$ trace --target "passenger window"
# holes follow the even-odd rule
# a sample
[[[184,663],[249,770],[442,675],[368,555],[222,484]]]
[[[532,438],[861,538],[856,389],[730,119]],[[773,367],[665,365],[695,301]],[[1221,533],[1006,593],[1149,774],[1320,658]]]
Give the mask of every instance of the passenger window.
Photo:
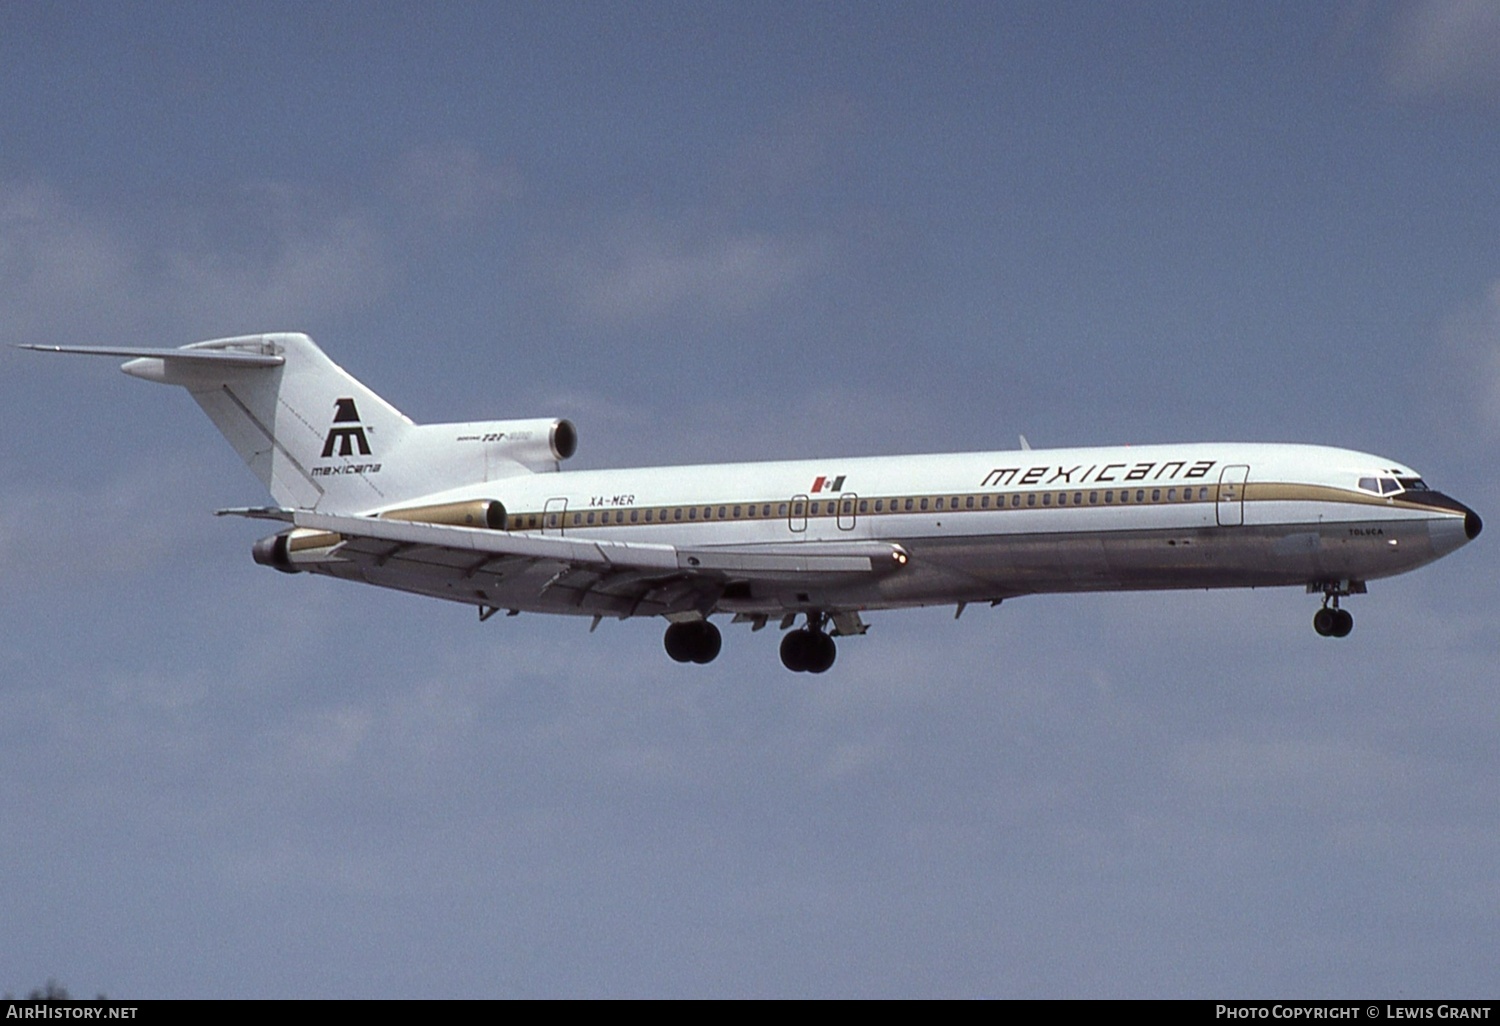
[[[573,516],[573,524],[576,526],[582,523],[582,519],[581,514],[575,513]]]
[[[1152,502],[1157,502],[1161,501],[1161,489],[1152,489]]]
[[[1063,506],[1067,505],[1067,493],[1058,493],[1058,505]]]
[[[1028,493],[1026,497],[1026,505],[1033,508],[1036,504],[1036,493]]]
[[[990,506],[990,496],[986,495],[981,498],[981,509],[988,509]]]
[[[1074,505],[1082,505],[1082,493],[1080,492],[1078,493],[1074,493],[1073,500]]]
[[[1018,493],[1011,496],[1011,504],[1012,508],[1018,508],[1021,503],[1021,497]]]
[[[727,507],[718,507],[718,519],[725,519],[727,516]]]
[[[788,504],[784,503],[780,503],[778,506],[778,516],[783,516],[787,515],[788,508]]]
[[[936,498],[935,507],[938,510],[943,510],[945,501],[942,497]]]
[[[859,503],[859,512],[864,513],[868,512],[868,500],[861,500]]]
[[[697,520],[697,508],[691,508],[688,512],[688,520]]]
[[[1138,503],[1144,502],[1144,498],[1145,494],[1144,490],[1137,490],[1135,496],[1135,501]]]
[[[673,511],[673,516],[675,521],[681,521],[683,517],[683,510],[680,508],[678,508]]]
[[[974,500],[973,496],[967,496],[965,502],[965,508],[973,510],[974,506]]]
[[[742,507],[736,505],[734,508],[734,515],[733,513],[735,519],[740,519],[742,515]]]
[[[1091,491],[1089,494],[1089,504],[1093,505],[1098,503],[1098,495],[1097,491]]]
[[[929,508],[929,498],[923,497],[920,501],[920,509],[924,511]]]

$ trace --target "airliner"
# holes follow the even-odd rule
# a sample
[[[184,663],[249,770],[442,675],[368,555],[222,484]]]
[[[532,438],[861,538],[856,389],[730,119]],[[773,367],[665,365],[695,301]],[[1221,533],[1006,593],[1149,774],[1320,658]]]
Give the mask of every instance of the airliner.
[[[502,611],[571,614],[601,619],[651,616],[666,619],[664,648],[675,662],[709,664],[722,649],[716,615],[758,630],[773,622],[781,628],[780,661],[791,671],[823,673],[836,661],[836,637],[865,634],[865,612],[934,605],[964,607],[1039,593],[1298,586],[1322,598],[1312,624],[1322,637],[1345,637],[1354,620],[1340,600],[1366,591],[1366,582],[1420,568],[1478,537],[1483,525],[1475,511],[1427,485],[1412,468],[1377,455],[1304,444],[1203,443],[1056,449],[1007,451],[574,471],[559,468],[577,450],[578,431],[562,417],[418,425],[336,365],[303,333],[275,333],[208,340],[174,349],[29,345],[22,348],[123,358],[127,375],[185,388],[267,488],[276,505],[219,510],[288,525],[252,547],[255,562],[288,573],[321,574],[475,606],[481,622]]]

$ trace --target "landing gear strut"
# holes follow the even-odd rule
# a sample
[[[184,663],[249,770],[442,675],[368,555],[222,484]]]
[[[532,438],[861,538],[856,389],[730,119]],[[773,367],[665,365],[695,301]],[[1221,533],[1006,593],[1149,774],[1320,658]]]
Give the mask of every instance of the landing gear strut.
[[[722,637],[718,628],[705,619],[671,624],[667,629],[664,638],[664,646],[667,653],[675,662],[706,664],[716,659],[722,645]]]
[[[1352,613],[1339,607],[1340,598],[1354,592],[1355,589],[1336,586],[1323,586],[1323,606],[1318,610],[1313,619],[1313,627],[1317,634],[1326,637],[1345,637],[1352,631],[1354,623]],[[1358,590],[1363,591],[1362,585]]]
[[[809,613],[806,627],[786,633],[780,647],[780,656],[785,667],[794,672],[824,673],[833,665],[837,655],[836,643],[823,629],[825,617],[820,613]]]

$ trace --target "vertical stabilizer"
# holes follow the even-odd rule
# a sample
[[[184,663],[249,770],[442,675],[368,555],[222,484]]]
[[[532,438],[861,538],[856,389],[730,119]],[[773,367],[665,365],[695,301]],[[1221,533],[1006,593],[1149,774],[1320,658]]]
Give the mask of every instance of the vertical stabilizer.
[[[381,505],[389,500],[379,485],[384,460],[413,426],[409,419],[327,357],[305,334],[284,333],[215,340],[187,347],[180,352],[250,350],[281,357],[281,366],[266,368],[226,367],[170,359],[132,361],[123,367],[127,373],[184,386],[280,504],[291,507],[354,510]]]
[[[381,475],[386,459],[416,427],[405,416],[334,363],[303,333],[275,333],[210,340],[175,349],[26,345],[27,349],[129,358],[121,370],[135,377],[185,387],[281,506],[351,512],[380,506],[406,496],[387,494],[399,487],[398,474]]]

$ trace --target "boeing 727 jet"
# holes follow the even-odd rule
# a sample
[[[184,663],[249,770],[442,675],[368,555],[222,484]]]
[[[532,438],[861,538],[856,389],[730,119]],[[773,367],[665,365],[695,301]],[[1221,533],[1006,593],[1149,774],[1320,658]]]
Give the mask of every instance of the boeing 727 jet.
[[[578,445],[575,427],[565,418],[417,425],[341,369],[304,334],[277,333],[210,340],[175,349],[28,346],[24,348],[125,358],[125,374],[186,388],[269,491],[276,505],[219,511],[288,524],[252,547],[255,562],[289,573],[315,573],[469,604],[483,621],[500,611],[666,619],[665,650],[677,662],[709,663],[722,647],[715,616],[784,630],[780,658],[789,670],[822,673],[836,660],[835,637],[866,633],[866,611],[986,602],[1051,592],[1299,586],[1322,598],[1312,622],[1318,635],[1344,637],[1354,624],[1340,599],[1366,591],[1366,582],[1420,568],[1476,538],[1483,526],[1476,512],[1428,486],[1414,469],[1381,456],[1313,445],[1214,443],[988,452],[561,472]]]

